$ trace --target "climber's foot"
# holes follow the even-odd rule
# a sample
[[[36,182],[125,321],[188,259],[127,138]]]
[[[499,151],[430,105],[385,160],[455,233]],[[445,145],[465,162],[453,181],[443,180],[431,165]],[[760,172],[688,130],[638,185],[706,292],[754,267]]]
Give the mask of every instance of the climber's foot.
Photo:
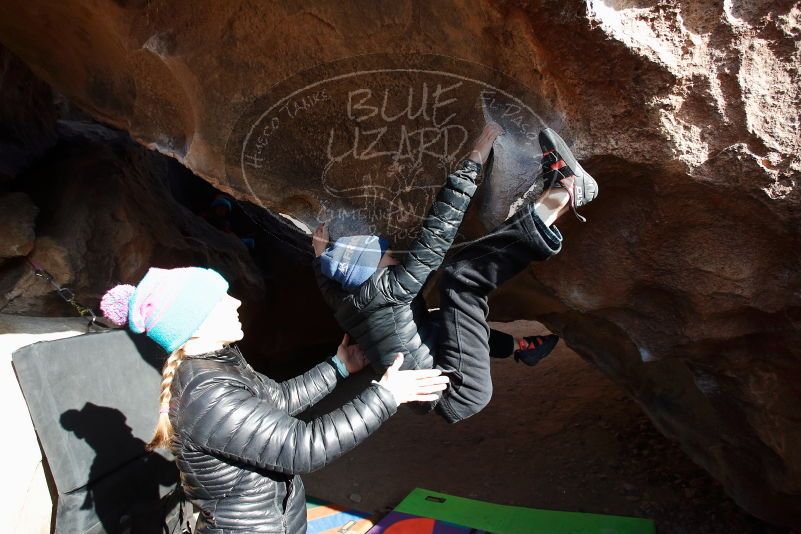
[[[562,138],[549,127],[539,133],[539,141],[543,154],[542,163],[546,190],[551,187],[564,187],[570,196],[570,206],[577,218],[583,222],[587,220],[576,212],[576,208],[587,204],[598,196],[599,188],[597,183],[592,176],[583,169]]]
[[[520,348],[514,352],[514,357],[515,361],[531,366],[535,365],[552,352],[559,340],[559,336],[554,334],[544,336],[531,336],[518,339],[518,344]]]

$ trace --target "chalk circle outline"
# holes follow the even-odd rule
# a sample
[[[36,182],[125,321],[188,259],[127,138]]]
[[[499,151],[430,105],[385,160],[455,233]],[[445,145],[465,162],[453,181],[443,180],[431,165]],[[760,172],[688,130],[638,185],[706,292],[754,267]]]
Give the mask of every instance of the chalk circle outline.
[[[224,156],[227,161],[230,151],[228,145],[235,137],[241,144],[236,160],[239,177],[247,192],[262,209],[276,211],[266,206],[252,185],[248,175],[245,156],[248,146],[253,140],[254,132],[270,114],[297,96],[313,89],[344,80],[378,74],[407,74],[434,76],[474,84],[484,90],[490,90],[512,102],[542,126],[548,123],[527,103],[510,92],[478,78],[438,68],[434,69],[422,67],[390,67],[361,69],[325,77],[297,88],[275,101],[275,93],[280,94],[285,86],[292,87],[299,80],[313,78],[316,72],[325,72],[354,66],[359,62],[378,62],[383,61],[395,64],[414,63],[418,64],[439,63],[448,63],[465,71],[475,71],[488,73],[487,78],[495,78],[529,96],[540,98],[538,93],[516,79],[503,72],[479,63],[445,55],[433,54],[416,55],[397,53],[384,53],[352,56],[320,64],[297,72],[272,85],[265,93],[254,99],[246,111],[241,114],[227,138]],[[245,135],[241,139],[235,134],[244,126],[243,119],[251,117],[258,108],[264,109],[265,100],[273,103],[254,120],[247,119],[250,124]],[[278,213],[295,227],[308,235],[311,231],[307,225],[290,214]],[[333,197],[337,196],[333,190],[328,192]],[[225,165],[227,174],[228,164],[226,160]],[[420,186],[427,189],[433,186]]]

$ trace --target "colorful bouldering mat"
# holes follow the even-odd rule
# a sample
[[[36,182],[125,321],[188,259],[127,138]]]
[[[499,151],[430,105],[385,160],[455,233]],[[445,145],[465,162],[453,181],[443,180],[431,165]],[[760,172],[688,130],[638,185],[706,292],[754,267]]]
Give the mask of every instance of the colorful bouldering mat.
[[[418,488],[413,491],[388,515],[371,530],[369,534],[457,534],[461,533],[488,534],[654,534],[655,530],[651,520],[639,518],[572,512],[553,511],[496,504],[449,495]]]
[[[366,534],[374,525],[370,514],[350,509],[313,498],[307,497],[307,534]]]

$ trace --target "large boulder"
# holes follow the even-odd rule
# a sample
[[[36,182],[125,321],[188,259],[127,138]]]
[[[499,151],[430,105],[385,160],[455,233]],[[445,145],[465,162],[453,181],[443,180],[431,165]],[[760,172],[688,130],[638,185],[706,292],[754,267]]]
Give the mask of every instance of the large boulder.
[[[537,318],[564,336],[572,347],[629,390],[664,433],[680,441],[687,453],[719,479],[738,503],[754,514],[776,523],[797,524],[801,518],[801,430],[798,405],[801,362],[801,247],[799,241],[801,178],[800,53],[801,11],[797,2],[674,2],[606,0],[451,4],[441,2],[302,6],[292,3],[223,2],[200,9],[195,2],[97,2],[91,9],[73,1],[49,4],[11,0],[0,24],[0,41],[46,80],[96,118],[128,130],[140,143],[175,157],[219,188],[284,214],[305,228],[322,219],[354,218],[338,231],[383,231],[399,243],[413,235],[444,171],[487,117],[502,121],[509,134],[499,143],[495,183],[487,184],[466,225],[465,238],[477,235],[505,216],[504,209],[528,187],[538,154],[529,133],[546,124],[559,128],[601,184],[600,198],[585,210],[589,225],[559,221],[567,240],[562,255],[521,275],[492,299],[495,318]],[[447,95],[440,91],[443,114],[397,114],[407,100],[417,106],[425,85],[432,106],[435,92],[457,78],[463,82],[449,93],[459,105],[451,120]],[[422,146],[426,131],[432,133],[432,150]],[[410,132],[418,132],[415,147],[405,143]],[[369,146],[386,126],[388,135]],[[381,110],[384,93],[393,105]],[[488,87],[498,99],[483,98]]]

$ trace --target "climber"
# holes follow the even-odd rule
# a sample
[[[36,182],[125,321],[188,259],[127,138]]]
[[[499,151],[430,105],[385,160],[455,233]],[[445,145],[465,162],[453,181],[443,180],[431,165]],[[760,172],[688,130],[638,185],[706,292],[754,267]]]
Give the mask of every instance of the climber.
[[[554,223],[569,208],[582,220],[575,209],[592,201],[598,194],[598,184],[579,164],[561,137],[549,128],[541,132],[543,194],[533,202],[529,202],[489,234],[464,246],[445,264],[440,285],[440,310],[436,316],[429,315],[420,292],[429,275],[439,267],[455,236],[476,187],[475,180],[501,130],[498,125],[489,122],[484,128],[468,158],[462,161],[448,178],[430,210],[419,236],[401,261],[393,256],[385,240],[377,236],[351,236],[340,238],[332,245],[325,225],[318,226],[312,238],[316,256],[313,263],[317,280],[326,301],[333,309],[341,328],[355,337],[373,366],[380,371],[391,363],[385,354],[399,352],[405,354],[404,368],[422,369],[434,366],[450,376],[450,386],[440,399],[423,408],[428,412],[433,408],[449,422],[456,422],[477,413],[489,402],[492,391],[489,362],[491,356],[510,355],[515,344],[511,336],[490,330],[487,322],[489,293],[534,261],[543,261],[561,251],[562,236]],[[555,335],[538,342],[535,337],[523,338],[515,355],[517,360],[533,366],[550,352],[558,339]]]
[[[222,193],[218,193],[214,197],[207,210],[200,213],[200,216],[220,231],[237,236],[248,249],[248,250],[253,251],[255,247],[255,239],[251,236],[242,236],[239,232],[235,231],[232,221],[233,208],[235,200]]]
[[[209,206],[209,209],[201,213],[202,217],[213,226],[224,233],[234,234],[232,224],[230,219],[233,208],[233,202],[223,194],[216,194]]]
[[[127,325],[134,333],[144,333],[170,354],[164,365],[157,427],[148,448],[169,447],[176,459],[184,492],[200,511],[196,533],[305,532],[306,508],[303,484],[297,475],[319,469],[362,442],[405,402],[434,400],[447,385],[448,379],[437,369],[401,371],[402,357],[399,353],[382,377],[341,408],[307,422],[293,417],[331,392],[340,379],[363,368],[367,362],[357,344],[349,347],[347,334],[334,355],[300,376],[280,383],[254,371],[233,343],[243,338],[237,310],[241,302],[228,294],[228,282],[213,269],[188,267],[172,269],[151,268],[137,286],[119,285],[105,293],[100,304],[106,318],[118,326]]]

